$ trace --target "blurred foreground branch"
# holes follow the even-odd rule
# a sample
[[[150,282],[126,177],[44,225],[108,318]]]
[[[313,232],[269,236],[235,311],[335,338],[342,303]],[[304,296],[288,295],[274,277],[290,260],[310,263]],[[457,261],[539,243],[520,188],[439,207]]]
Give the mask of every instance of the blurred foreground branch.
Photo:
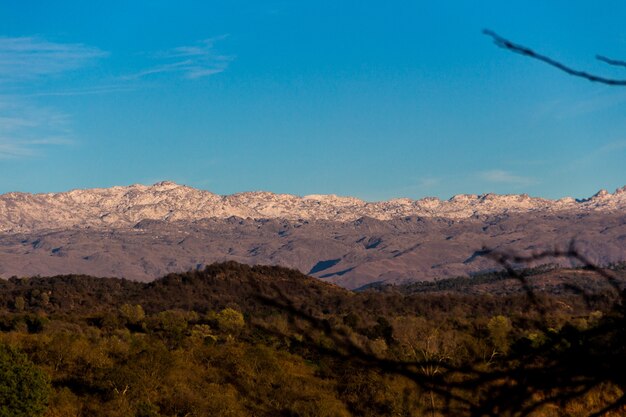
[[[593,417],[605,416],[626,411],[626,318],[625,314],[626,295],[616,277],[609,271],[594,264],[575,248],[573,243],[566,249],[537,252],[530,255],[519,255],[485,250],[485,256],[492,259],[507,271],[511,278],[520,281],[528,298],[527,311],[535,310],[541,319],[538,325],[546,339],[534,346],[519,346],[507,353],[494,351],[489,360],[453,361],[445,350],[431,352],[433,342],[442,343],[446,335],[435,330],[434,335],[443,339],[438,341],[429,335],[425,347],[429,353],[424,355],[424,348],[413,350],[419,354],[412,359],[376,353],[364,343],[359,343],[345,327],[333,325],[326,319],[304,311],[277,289],[276,295],[261,297],[263,302],[284,311],[290,317],[305,325],[299,329],[300,338],[291,340],[317,350],[320,355],[360,369],[369,369],[380,374],[400,376],[409,379],[419,391],[431,394],[431,415],[476,417],[529,416],[537,415],[551,407],[561,411],[553,415],[566,415],[565,408],[587,395],[595,395],[609,387],[614,390],[584,414]],[[566,325],[557,330],[552,328],[544,306],[525,276],[512,266],[534,261],[555,258],[568,258],[576,261],[582,269],[592,271],[609,283],[615,295],[614,305],[595,325],[584,328]],[[398,334],[390,334],[387,339],[390,346],[399,345]],[[331,342],[321,345],[316,335],[321,333]],[[500,322],[494,322],[494,326],[506,324],[504,316]],[[581,295],[586,299],[592,296],[581,291]],[[276,335],[289,338],[286,334],[276,331]],[[423,372],[434,368],[438,372]]]
[[[482,33],[491,37],[497,46],[527,57],[541,61],[562,71],[570,75],[586,79],[593,82],[596,82],[612,86],[626,86],[626,80],[622,79],[616,79],[599,76],[591,73],[574,69],[547,56],[540,54],[525,46],[514,43],[507,39],[502,37],[493,31],[485,28]],[[614,66],[626,66],[625,62],[615,60],[600,56],[597,56],[597,59]]]

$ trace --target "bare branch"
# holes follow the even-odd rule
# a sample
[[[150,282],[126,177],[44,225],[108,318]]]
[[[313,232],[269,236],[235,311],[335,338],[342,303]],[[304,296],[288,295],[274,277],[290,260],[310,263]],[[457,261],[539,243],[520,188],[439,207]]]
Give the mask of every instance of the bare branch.
[[[485,29],[482,33],[491,37],[496,45],[500,47],[525,56],[541,61],[562,71],[570,75],[586,79],[590,81],[613,86],[626,86],[626,80],[614,79],[599,76],[583,71],[573,69],[547,56],[538,53],[527,47],[516,44],[500,36],[491,30]]]
[[[603,384],[613,384],[623,390],[626,385],[624,361],[626,333],[625,318],[626,292],[611,271],[596,265],[576,249],[575,241],[564,248],[532,253],[528,255],[507,253],[485,248],[483,256],[492,259],[505,269],[510,277],[520,281],[530,300],[529,311],[533,306],[542,318],[539,328],[547,337],[542,344],[531,349],[518,349],[509,353],[500,361],[487,367],[480,360],[461,364],[453,363],[445,352],[439,356],[432,356],[429,352],[430,337],[426,341],[427,345],[417,357],[406,360],[393,356],[379,356],[364,345],[360,345],[342,328],[333,326],[329,320],[300,308],[277,286],[270,284],[268,288],[258,288],[258,299],[265,304],[276,308],[299,320],[303,325],[297,327],[298,339],[279,330],[261,326],[265,331],[280,337],[289,337],[294,344],[303,343],[315,348],[318,354],[365,369],[371,369],[381,374],[402,376],[431,395],[431,412],[466,417],[495,417],[503,415],[526,417],[548,405],[562,405],[582,398],[589,393],[602,388]],[[608,282],[615,291],[616,299],[613,306],[599,322],[588,328],[565,327],[558,334],[550,329],[547,311],[523,273],[516,266],[556,258],[572,259],[584,269],[591,271]],[[600,417],[614,411],[623,411],[626,403],[626,395],[614,399],[607,399],[596,411],[588,410],[589,417]],[[312,336],[311,329],[323,333],[332,343],[328,346],[322,345]],[[590,296],[581,288],[580,293],[585,297]],[[435,405],[435,395],[440,403]]]
[[[596,55],[596,59],[600,61],[604,62],[610,65],[615,66],[626,67],[626,61],[612,59],[600,55]]]

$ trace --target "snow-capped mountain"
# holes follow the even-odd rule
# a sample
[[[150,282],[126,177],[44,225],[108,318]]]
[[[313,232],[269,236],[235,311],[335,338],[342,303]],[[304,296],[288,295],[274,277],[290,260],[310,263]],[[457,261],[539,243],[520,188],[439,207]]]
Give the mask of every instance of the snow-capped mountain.
[[[380,202],[366,202],[356,198],[331,195],[309,195],[304,197],[266,192],[246,192],[223,196],[167,181],[149,186],[142,185],[80,190],[59,193],[33,194],[14,192],[0,195],[0,232],[10,233],[40,230],[77,228],[125,228],[132,227],[142,220],[177,221],[191,221],[213,218],[221,219],[235,217],[256,219],[315,220],[346,222],[365,217],[381,220],[389,220],[410,216],[435,218],[464,219],[476,216],[510,213],[575,211],[584,212],[594,211],[609,212],[626,210],[626,187],[617,190],[612,194],[604,190],[585,200],[569,198],[554,200],[530,197],[526,195],[468,194],[458,195],[446,200],[427,198],[416,200],[404,198]]]

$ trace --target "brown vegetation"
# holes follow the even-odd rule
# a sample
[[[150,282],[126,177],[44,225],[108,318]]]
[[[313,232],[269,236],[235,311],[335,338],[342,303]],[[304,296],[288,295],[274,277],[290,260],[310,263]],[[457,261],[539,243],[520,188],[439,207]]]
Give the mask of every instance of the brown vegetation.
[[[354,293],[284,268],[248,266],[227,262],[183,274],[173,274],[149,284],[78,276],[11,279],[0,283],[0,342],[24,353],[49,380],[50,390],[45,416],[403,416],[481,415],[586,416],[621,397],[625,382],[589,371],[604,366],[618,370],[624,356],[623,347],[613,345],[622,337],[614,322],[621,320],[618,296],[598,286],[598,296],[583,300],[574,290],[535,294],[543,309],[530,309],[526,293],[517,290],[497,296],[485,293],[464,294],[473,283],[461,280],[441,284],[441,288],[397,287]],[[474,284],[491,285],[507,278],[494,274],[477,278]],[[557,274],[556,270],[528,272],[534,279]],[[562,358],[589,358],[589,363],[570,363]],[[576,276],[578,271],[560,271],[561,276]],[[605,415],[618,415],[625,411],[619,407]],[[520,391],[523,382],[534,391]],[[545,378],[546,373],[555,373],[559,378]]]

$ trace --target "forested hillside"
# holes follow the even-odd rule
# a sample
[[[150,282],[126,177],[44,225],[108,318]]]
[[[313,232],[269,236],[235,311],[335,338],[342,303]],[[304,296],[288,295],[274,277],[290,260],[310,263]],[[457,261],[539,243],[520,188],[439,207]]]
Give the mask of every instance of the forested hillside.
[[[171,275],[147,284],[123,280],[75,276],[16,278],[0,282],[0,374],[0,416],[418,416],[499,416],[503,415],[586,416],[624,397],[624,315],[619,290],[625,279],[620,266],[608,271],[615,280],[608,283],[588,270],[537,269],[519,274],[532,282],[533,292],[510,283],[520,278],[498,274],[403,287],[376,287],[358,294],[281,267],[252,267],[230,262],[212,265],[203,270]],[[622,415],[626,411],[619,403],[605,415]]]

